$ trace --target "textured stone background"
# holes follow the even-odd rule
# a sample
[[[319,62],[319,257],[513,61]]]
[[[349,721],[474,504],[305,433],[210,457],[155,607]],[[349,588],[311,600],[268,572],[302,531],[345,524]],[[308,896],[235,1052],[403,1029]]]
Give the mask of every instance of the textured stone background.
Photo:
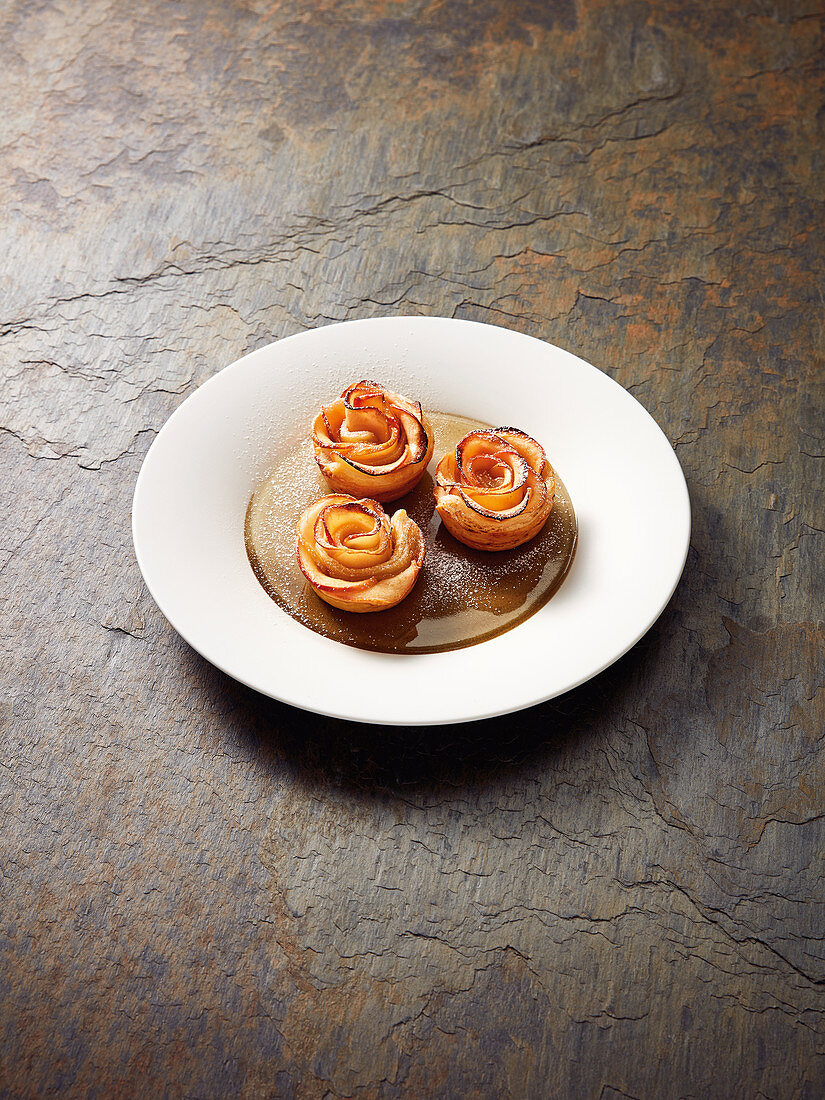
[[[5,1096],[369,1097],[818,1098],[825,1094],[825,741],[822,632],[823,442],[823,7],[813,2],[646,0],[133,0],[8,0],[0,8],[1,551],[0,1095]],[[390,313],[464,316],[533,333],[586,357],[628,387],[662,424],[687,472],[694,508],[694,540],[681,587],[655,629],[617,666],[572,694],[522,715],[463,728],[385,731],[317,719],[255,696],[208,666],[172,632],[145,592],[130,546],[130,498],[142,457],[165,418],[202,380],[257,345],[329,321]]]

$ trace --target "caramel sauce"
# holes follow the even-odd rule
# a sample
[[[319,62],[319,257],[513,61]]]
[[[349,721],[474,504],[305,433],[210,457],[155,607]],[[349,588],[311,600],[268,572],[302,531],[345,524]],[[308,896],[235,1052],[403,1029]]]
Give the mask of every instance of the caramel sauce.
[[[316,596],[298,568],[295,554],[296,524],[305,507],[331,491],[317,469],[310,439],[279,461],[251,499],[246,515],[245,538],[249,560],[260,583],[275,602],[299,622],[326,637],[354,647],[389,653],[436,653],[477,644],[518,626],[542,607],[556,591],[569,570],[575,552],[577,533],[575,512],[564,485],[556,473],[555,505],[543,530],[527,544],[510,551],[477,551],[466,547],[446,531],[435,509],[432,472],[442,456],[470,431],[491,426],[448,414],[428,413],[435,435],[435,454],[426,474],[412,492],[384,507],[389,514],[404,507],[425,534],[426,554],[423,569],[410,595],[396,607],[382,612],[354,613],[335,609]]]

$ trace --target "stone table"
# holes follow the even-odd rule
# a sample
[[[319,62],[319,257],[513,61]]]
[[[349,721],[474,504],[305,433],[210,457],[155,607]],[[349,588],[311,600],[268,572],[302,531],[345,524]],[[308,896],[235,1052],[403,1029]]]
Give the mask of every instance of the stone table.
[[[3,231],[0,389],[3,817],[0,893],[0,1094],[5,1097],[298,1097],[818,1098],[825,1094],[825,746],[822,627],[823,447],[823,6],[812,1],[541,0],[10,0],[0,8]],[[366,728],[311,716],[257,696],[210,667],[173,632],[144,590],[130,540],[130,497],[142,458],[168,414],[203,381],[239,355],[288,334],[341,319],[402,313],[467,317],[533,334],[582,355],[630,389],[662,425],[686,470],[695,514],[692,547],[681,586],[654,630],[617,665],[582,688],[531,711],[471,726],[421,730]]]

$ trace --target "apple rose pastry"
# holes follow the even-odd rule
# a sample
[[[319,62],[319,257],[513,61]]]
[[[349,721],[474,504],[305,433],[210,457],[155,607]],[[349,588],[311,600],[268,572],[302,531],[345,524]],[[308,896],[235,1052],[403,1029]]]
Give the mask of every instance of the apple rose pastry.
[[[447,452],[437,467],[434,495],[440,517],[451,534],[466,545],[480,550],[502,550],[511,549],[532,539],[545,524],[553,507],[555,490],[555,476],[542,448],[534,439],[517,429],[501,428],[471,431],[457,445],[454,452]]]
[[[408,595],[414,585],[423,563],[425,550],[421,529],[401,508],[390,518],[379,503],[372,499],[357,499],[350,495],[337,494],[327,496],[311,505],[298,521],[297,560],[303,573],[318,596],[333,606],[347,611],[364,612],[385,610],[396,605]]]
[[[334,490],[383,502],[396,500],[416,485],[425,471],[433,451],[433,432],[420,404],[391,392],[374,382],[363,380],[346,389],[340,398],[323,408],[313,423],[312,438],[317,463],[323,475]]]

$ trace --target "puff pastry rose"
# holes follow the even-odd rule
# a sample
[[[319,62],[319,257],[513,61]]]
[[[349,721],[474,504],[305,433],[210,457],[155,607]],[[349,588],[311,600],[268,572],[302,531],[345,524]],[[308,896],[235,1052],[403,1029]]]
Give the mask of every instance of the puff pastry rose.
[[[425,550],[421,529],[401,508],[390,519],[378,501],[334,493],[310,505],[298,522],[297,559],[302,572],[318,596],[333,606],[347,611],[364,612],[385,610],[399,603],[412,590],[423,563]]]
[[[384,502],[396,500],[415,486],[425,471],[433,450],[433,432],[420,404],[385,389],[375,382],[363,380],[345,389],[341,397],[321,409],[313,424],[312,437],[317,464],[333,490]]]
[[[517,429],[503,427],[469,432],[457,445],[454,452],[448,452],[438,464],[434,492],[436,507],[443,522],[452,535],[471,548],[486,550],[511,549],[533,538],[545,524],[553,507],[555,488],[555,476],[542,448],[534,439]]]

